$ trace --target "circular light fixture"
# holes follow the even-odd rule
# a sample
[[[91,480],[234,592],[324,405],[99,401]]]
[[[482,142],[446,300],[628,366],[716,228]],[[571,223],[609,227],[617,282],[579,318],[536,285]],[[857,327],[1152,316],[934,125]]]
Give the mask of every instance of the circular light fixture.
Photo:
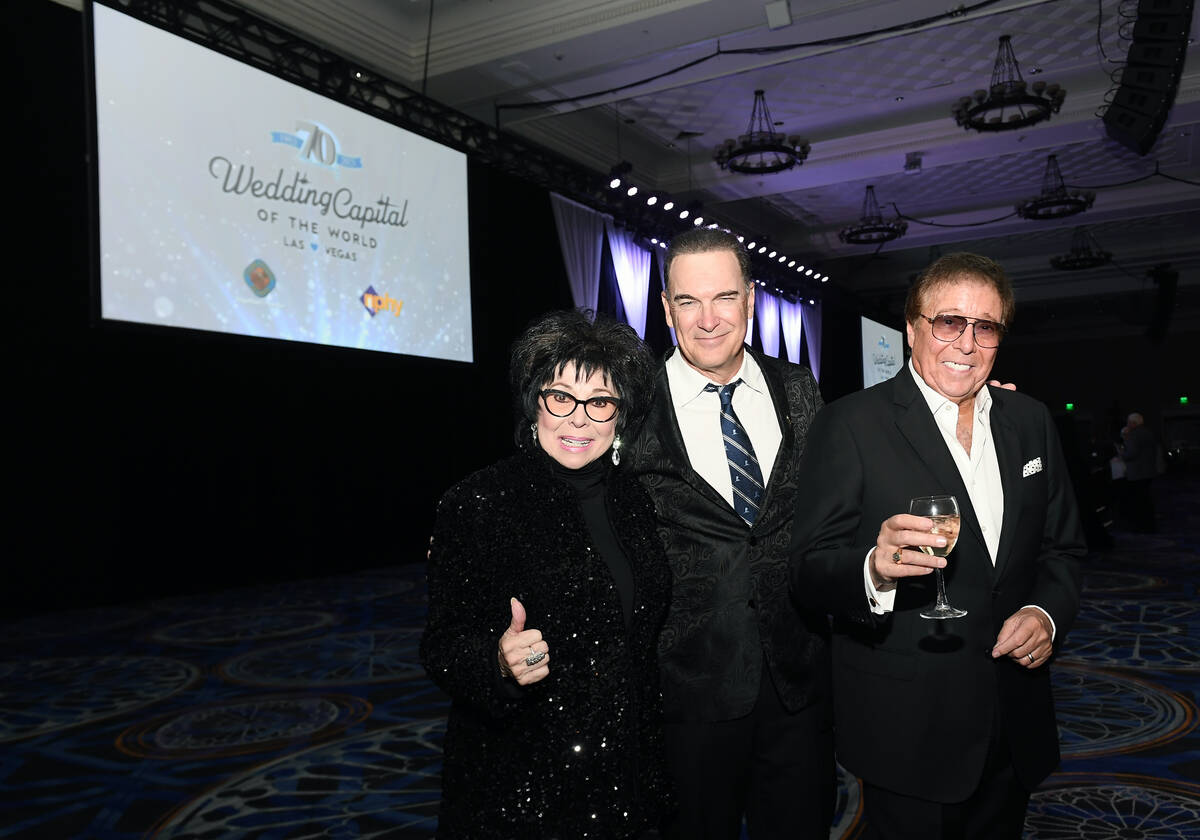
[[[901,220],[885,221],[882,216],[874,192],[873,186],[868,186],[863,200],[862,211],[859,224],[846,227],[839,232],[839,239],[844,243],[857,245],[868,244],[881,244],[902,237],[907,229],[907,223]]]
[[[1034,220],[1054,220],[1064,218],[1084,212],[1093,205],[1096,193],[1088,191],[1068,192],[1056,160],[1056,155],[1049,155],[1043,179],[1041,193],[1036,197],[1017,205],[1015,209],[1017,214],[1023,218]]]
[[[995,132],[1025,128],[1049,119],[1052,114],[1059,112],[1067,93],[1057,84],[1048,84],[1039,80],[1029,87],[1023,79],[1011,45],[1011,36],[1005,35],[999,38],[999,46],[988,90],[977,89],[972,96],[962,96],[952,108],[956,122],[965,129],[973,129],[980,132]]]
[[[812,148],[805,139],[797,135],[788,136],[774,130],[774,123],[766,104],[764,91],[760,89],[754,92],[754,101],[746,132],[738,137],[737,141],[728,139],[714,150],[714,160],[720,167],[740,174],[761,175],[784,171],[804,162]]]
[[[1050,258],[1050,263],[1053,269],[1070,271],[1094,268],[1106,265],[1112,261],[1112,254],[1102,249],[1091,233],[1084,226],[1075,230],[1073,234],[1069,254]]]

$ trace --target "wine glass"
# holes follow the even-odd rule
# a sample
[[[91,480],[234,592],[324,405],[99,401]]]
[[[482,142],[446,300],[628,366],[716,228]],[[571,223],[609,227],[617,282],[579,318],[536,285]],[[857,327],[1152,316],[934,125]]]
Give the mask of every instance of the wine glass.
[[[932,533],[945,537],[946,543],[945,547],[931,546],[918,546],[920,550],[930,555],[944,557],[948,555],[955,546],[960,527],[960,519],[957,501],[953,495],[935,495],[914,498],[910,500],[909,514],[930,518],[933,522]],[[935,605],[921,612],[920,617],[930,619],[944,619],[967,616],[967,611],[951,606],[947,599],[942,569],[937,567],[935,571],[937,592]]]

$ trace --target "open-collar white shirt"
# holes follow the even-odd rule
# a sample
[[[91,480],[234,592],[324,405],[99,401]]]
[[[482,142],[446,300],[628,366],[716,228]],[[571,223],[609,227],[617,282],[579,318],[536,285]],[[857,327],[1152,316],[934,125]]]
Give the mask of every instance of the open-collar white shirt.
[[[958,406],[931,388],[916,371],[910,358],[907,366],[938,427],[959,471],[982,531],[993,566],[996,562],[1004,509],[1003,490],[994,439],[991,431],[990,414],[993,401],[986,385],[975,395],[971,451],[967,453],[957,439]],[[864,572],[868,601],[873,612],[882,614],[893,610],[896,590],[881,592],[874,587],[869,568],[871,551],[868,551]],[[1056,635],[1056,623],[1043,607],[1030,604],[1050,619],[1052,641]]]
[[[928,407],[959,472],[980,525],[986,546],[993,565],[996,561],[1004,508],[1003,490],[990,422],[992,399],[986,385],[974,397],[971,452],[967,453],[957,438],[958,405],[931,388],[916,371],[910,357],[907,366],[921,395]],[[894,608],[895,589],[884,592],[875,589],[869,571],[870,551],[867,560],[868,566],[864,569],[869,601],[875,613],[889,612]]]

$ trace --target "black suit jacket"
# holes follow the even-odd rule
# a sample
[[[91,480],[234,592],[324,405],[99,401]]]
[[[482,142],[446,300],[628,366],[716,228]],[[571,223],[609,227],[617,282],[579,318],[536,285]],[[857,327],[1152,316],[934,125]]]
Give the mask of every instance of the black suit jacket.
[[[665,367],[658,372],[656,395],[645,426],[630,451],[633,467],[653,499],[673,576],[672,601],[659,643],[665,709],[668,720],[709,721],[729,720],[750,713],[758,696],[764,660],[784,705],[793,712],[828,695],[827,622],[802,615],[787,598],[787,557],[797,485],[797,470],[808,428],[822,402],[815,380],[807,368],[761,355],[747,347],[763,371],[783,435],[755,526],[749,527],[722,496],[691,467],[674,410]]]
[[[1004,657],[994,661],[989,654],[1003,621],[1025,605],[1044,607],[1056,624],[1056,645],[1061,644],[1077,613],[1080,582],[1078,562],[1086,553],[1077,508],[1053,422],[1046,407],[1025,395],[992,388],[991,426],[1002,481],[1004,509],[997,559],[993,568],[979,522],[950,452],[907,366],[891,380],[837,401],[822,411],[811,429],[802,471],[806,489],[797,500],[791,585],[798,603],[833,612],[835,726],[839,761],[870,783],[904,794],[947,803],[965,799],[978,786],[994,722],[999,717],[1019,780],[1030,789],[1054,769],[1059,757],[1048,667],[1027,670]],[[919,618],[919,612],[935,600],[935,575],[900,579],[893,613],[878,617],[868,610],[863,577],[864,561],[886,517],[907,511],[910,497],[941,492],[956,495],[962,520],[960,534],[944,574],[951,603],[970,612],[966,617],[942,622]]]

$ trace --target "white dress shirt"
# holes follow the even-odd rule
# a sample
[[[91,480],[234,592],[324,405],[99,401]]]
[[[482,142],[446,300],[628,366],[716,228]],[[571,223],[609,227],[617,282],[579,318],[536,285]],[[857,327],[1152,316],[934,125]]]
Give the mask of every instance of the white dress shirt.
[[[980,525],[991,561],[995,565],[1003,516],[1003,492],[990,423],[991,396],[985,385],[975,396],[971,450],[968,454],[957,438],[958,405],[932,389],[916,371],[910,356],[907,367],[928,407],[960,474]],[[870,559],[873,548],[868,553],[864,570],[869,605],[874,613],[883,614],[893,610],[896,590],[880,591],[875,588],[870,572]]]
[[[930,410],[937,426],[961,476],[984,537],[985,544],[994,567],[996,562],[1004,509],[1003,487],[990,422],[992,399],[986,385],[975,395],[971,450],[968,454],[957,438],[958,406],[931,388],[916,371],[910,357],[907,366]],[[873,548],[867,554],[864,575],[869,605],[877,615],[893,610],[896,589],[882,592],[875,588],[870,573],[870,559]],[[1053,619],[1042,607],[1036,607],[1051,620],[1051,640],[1057,632]],[[953,562],[953,551],[948,559]]]
[[[687,364],[678,348],[666,362],[666,371],[673,405],[689,460],[693,468],[733,507],[733,487],[721,429],[719,393],[704,391],[705,386],[714,381]],[[749,352],[744,352],[742,366],[731,381],[741,378],[743,382],[734,390],[732,400],[733,409],[749,437],[765,481],[769,480],[782,437],[774,406],[762,371]]]

